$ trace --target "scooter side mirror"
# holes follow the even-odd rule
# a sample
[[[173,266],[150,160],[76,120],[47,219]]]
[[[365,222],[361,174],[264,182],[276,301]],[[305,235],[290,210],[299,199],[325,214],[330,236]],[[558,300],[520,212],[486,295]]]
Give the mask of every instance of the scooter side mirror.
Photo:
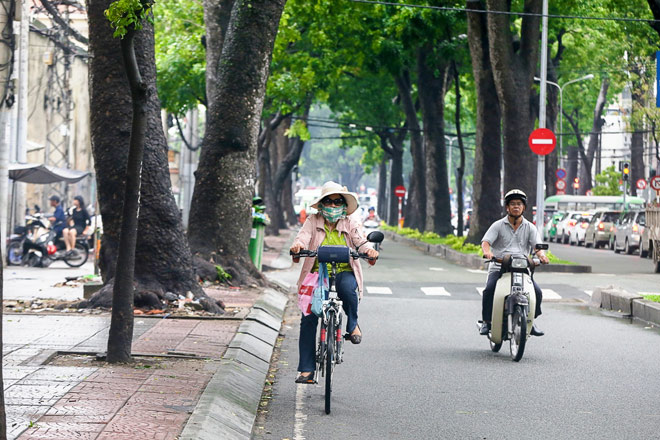
[[[550,246],[546,243],[539,243],[535,245],[535,249],[538,250],[547,250],[549,247]]]
[[[367,241],[374,243],[381,243],[384,239],[384,235],[382,232],[378,231],[374,231],[370,233],[369,233],[367,237]]]

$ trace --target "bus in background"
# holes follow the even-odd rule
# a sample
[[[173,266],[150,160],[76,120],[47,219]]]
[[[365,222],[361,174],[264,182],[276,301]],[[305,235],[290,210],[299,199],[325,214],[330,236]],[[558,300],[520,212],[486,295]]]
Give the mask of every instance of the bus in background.
[[[554,195],[545,199],[545,211],[557,212],[558,211],[586,211],[598,209],[604,209],[624,211],[623,200],[623,196],[597,196],[575,195]],[[626,196],[626,201],[627,209],[642,209],[645,203],[644,199],[640,197]]]

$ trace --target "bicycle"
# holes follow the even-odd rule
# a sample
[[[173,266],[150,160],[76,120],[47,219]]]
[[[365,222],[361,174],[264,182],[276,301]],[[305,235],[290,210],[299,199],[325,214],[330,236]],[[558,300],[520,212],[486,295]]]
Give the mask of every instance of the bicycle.
[[[331,404],[332,382],[335,365],[343,363],[343,347],[344,337],[342,333],[342,327],[344,315],[343,308],[343,303],[338,297],[335,283],[338,264],[343,263],[349,263],[351,258],[355,259],[360,258],[371,260],[367,254],[355,251],[346,246],[320,246],[316,251],[308,250],[302,250],[296,254],[290,253],[294,258],[305,257],[317,257],[319,264],[330,264],[331,268],[329,272],[329,287],[327,299],[323,300],[320,331],[317,332],[316,369],[314,375],[314,383],[319,384],[319,377],[325,377],[325,414],[331,414]],[[378,232],[369,233],[368,240],[374,242],[373,238],[382,237],[382,233]],[[381,234],[376,236],[371,237],[371,234]]]

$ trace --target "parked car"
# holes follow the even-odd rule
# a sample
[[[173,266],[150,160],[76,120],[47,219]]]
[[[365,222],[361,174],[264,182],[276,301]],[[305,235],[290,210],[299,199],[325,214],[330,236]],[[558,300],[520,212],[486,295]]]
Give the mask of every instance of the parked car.
[[[565,216],[566,212],[555,212],[550,219],[544,226],[544,231],[543,235],[544,241],[550,241],[550,242],[554,241],[556,236],[557,230],[557,225],[560,220]]]
[[[614,210],[600,210],[595,212],[587,228],[585,236],[585,247],[593,246],[594,248],[598,248],[604,245],[610,245],[610,249],[613,243],[612,236],[614,223],[619,217],[622,211]]]
[[[645,220],[645,212],[636,210],[626,212],[622,214],[615,224],[614,228],[613,249],[616,254],[623,250],[627,254],[631,254],[640,247],[642,229],[644,228]]]
[[[567,244],[569,241],[569,232],[572,227],[577,223],[577,219],[583,214],[579,211],[568,211],[561,221],[558,222],[557,227],[556,238],[558,243],[562,243]]]
[[[582,213],[581,216],[576,219],[576,223],[570,228],[569,233],[569,244],[573,245],[582,246],[585,242],[586,231],[593,216],[593,214],[589,213]]]

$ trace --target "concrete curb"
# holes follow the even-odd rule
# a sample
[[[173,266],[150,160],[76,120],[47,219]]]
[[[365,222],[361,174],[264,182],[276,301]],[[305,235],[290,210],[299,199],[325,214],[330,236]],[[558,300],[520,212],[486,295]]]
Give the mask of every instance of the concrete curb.
[[[272,289],[266,289],[264,293],[257,301],[246,318],[240,326],[223,357],[220,366],[208,384],[179,438],[185,440],[225,439],[229,440],[250,439],[265,381],[268,373],[270,360],[277,338],[288,300],[286,296]]]
[[[468,268],[477,269],[484,269],[486,263],[484,259],[474,254],[467,254],[457,251],[450,247],[442,244],[433,245],[405,237],[390,231],[383,231],[386,237],[393,241],[403,243],[421,250],[426,254],[442,258],[451,262]],[[581,265],[548,264],[540,266],[536,268],[536,272],[552,272],[575,273],[591,273],[592,269],[591,266]]]
[[[607,287],[594,289],[590,306],[620,313],[622,316],[636,318],[649,323],[655,324],[660,326],[660,303],[655,302],[644,299],[641,295],[614,288],[612,285]]]

